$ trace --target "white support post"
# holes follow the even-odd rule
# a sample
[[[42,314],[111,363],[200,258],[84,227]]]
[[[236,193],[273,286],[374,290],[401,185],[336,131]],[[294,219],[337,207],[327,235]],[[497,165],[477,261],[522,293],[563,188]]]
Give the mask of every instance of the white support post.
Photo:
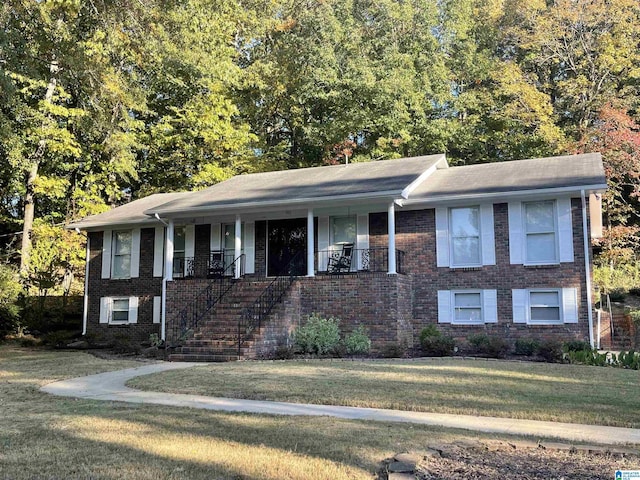
[[[161,327],[161,339],[166,341],[166,283],[173,280],[173,266],[174,244],[174,221],[170,219],[166,229],[165,254],[165,272],[162,284],[162,304]]]
[[[396,263],[395,231],[395,203],[391,202],[388,209],[388,274],[397,274]]]
[[[313,209],[309,208],[307,215],[307,277],[314,277],[315,268],[314,267],[314,247],[315,241],[314,222]]]
[[[240,215],[236,215],[235,228],[234,259],[238,260],[235,265],[234,278],[238,279],[241,275],[241,262],[237,259],[239,259],[242,250],[241,227],[241,219]]]

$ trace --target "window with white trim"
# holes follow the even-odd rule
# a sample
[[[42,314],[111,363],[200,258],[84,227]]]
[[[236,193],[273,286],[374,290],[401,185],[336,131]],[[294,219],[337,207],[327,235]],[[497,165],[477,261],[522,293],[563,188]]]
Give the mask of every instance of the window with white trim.
[[[523,203],[525,246],[525,263],[530,264],[549,264],[558,263],[557,233],[556,210],[555,201],[543,201],[535,202]]]
[[[483,318],[481,292],[471,292],[465,291],[455,292],[452,292],[452,300],[454,312],[453,323],[458,324],[477,324],[484,323]]]
[[[173,277],[182,277],[185,271],[185,263],[186,237],[186,228],[183,226],[178,226],[174,228],[173,249]]]
[[[133,296],[131,297],[100,297],[100,303],[99,322],[103,324],[116,325],[124,325],[137,323],[138,313],[138,307],[139,301],[138,297]]]
[[[463,290],[438,290],[438,323],[449,323],[455,325],[478,325],[497,322],[497,290],[493,289],[476,290],[467,289]]]
[[[577,288],[548,288],[516,289],[512,290],[513,318],[513,323],[525,323],[529,325],[557,325],[578,322],[578,301]]]
[[[109,320],[109,324],[125,324],[129,322],[129,298],[113,298],[112,303],[111,312]]]
[[[495,265],[495,231],[493,209],[493,204],[482,204],[478,206],[452,207],[439,207],[435,209],[436,231],[436,258],[438,267],[460,268],[475,267],[486,265]]]
[[[357,227],[356,222],[356,216],[342,216],[338,217],[331,217],[331,243],[335,245],[336,244],[352,243],[355,245],[357,239],[356,234]]]
[[[481,247],[480,218],[479,207],[466,207],[462,208],[450,208],[449,215],[450,249],[451,266],[457,267],[474,266],[478,266],[482,265]]]
[[[113,237],[112,260],[112,273],[111,278],[120,279],[130,278],[131,274],[132,233],[131,229],[124,231],[113,231]]]

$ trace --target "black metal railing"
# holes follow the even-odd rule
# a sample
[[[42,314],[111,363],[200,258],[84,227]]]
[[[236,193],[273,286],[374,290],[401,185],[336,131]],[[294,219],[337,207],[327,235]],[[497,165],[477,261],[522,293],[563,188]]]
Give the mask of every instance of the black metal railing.
[[[198,326],[199,321],[215,306],[236,283],[236,274],[240,277],[244,276],[244,254],[230,263],[221,271],[215,276],[213,281],[205,288],[196,295],[195,299],[179,311],[172,320],[170,330],[172,333],[171,343],[174,345],[180,345],[185,339],[189,337]]]
[[[265,289],[252,305],[244,309],[241,318],[238,323],[238,354],[240,357],[242,347],[253,331],[260,328],[262,323],[269,314],[275,305],[280,302],[285,293],[289,288],[297,276],[297,272],[301,271],[300,267],[304,262],[304,256],[305,252],[298,252],[287,265],[283,271],[288,273],[286,275],[276,277]]]
[[[227,275],[233,275],[234,272],[226,268],[235,262],[234,251],[227,250],[211,251],[208,258],[204,257],[175,257],[173,261],[173,279],[188,278],[217,278],[223,271]],[[244,270],[244,256],[240,255],[243,259],[242,269]]]
[[[362,272],[388,272],[389,258],[389,249],[386,247],[374,247],[376,248],[356,249],[352,249],[349,259],[344,257],[344,252],[342,248],[337,248],[319,251],[315,253],[315,260],[318,273],[338,274]],[[404,251],[396,249],[396,273],[404,274],[405,255]]]

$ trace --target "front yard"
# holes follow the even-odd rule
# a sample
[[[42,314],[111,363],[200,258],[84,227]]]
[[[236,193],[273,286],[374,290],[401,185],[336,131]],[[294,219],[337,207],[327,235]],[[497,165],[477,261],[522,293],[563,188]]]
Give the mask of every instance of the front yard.
[[[484,451],[475,456],[483,461],[470,463],[463,450],[459,457],[432,460],[433,470],[445,473],[420,477],[434,479],[492,478],[565,479],[610,479],[617,468],[635,469],[638,457],[622,458],[613,456],[531,450],[514,447],[522,440],[513,437],[477,434],[416,425],[341,420],[321,417],[293,417],[222,413],[180,408],[82,400],[49,396],[38,389],[42,385],[55,380],[140,365],[134,361],[101,360],[85,353],[24,349],[0,344],[0,479],[22,480],[42,478],[55,479],[155,480],[160,479],[268,479],[373,479],[383,460],[398,452],[413,450],[424,451],[427,445],[464,441],[500,442],[501,451]],[[251,363],[210,366],[179,372],[184,376],[196,375],[198,384],[216,377],[224,383],[229,380],[226,369],[241,382],[255,381],[273,369],[273,391],[266,395],[264,386],[257,385],[259,396],[275,396],[306,373],[313,374],[326,389],[341,368],[370,371],[376,390],[370,394],[390,397],[399,384],[388,381],[391,376],[383,372],[395,366],[400,371],[411,372],[421,364],[391,362],[370,364],[348,363]],[[486,368],[497,367],[496,378],[504,377],[497,363],[487,363]],[[151,378],[159,388],[164,385],[163,378]],[[483,475],[473,476],[472,471],[482,470]],[[168,386],[177,379],[167,376]],[[430,386],[423,381],[422,388],[429,391]],[[411,386],[416,381],[404,379]],[[343,388],[336,384],[331,391]]]
[[[203,366],[183,371],[173,371],[134,379],[128,384],[136,388],[177,393],[189,393],[213,396],[306,403],[341,405],[518,418],[640,428],[640,411],[637,407],[640,396],[639,371],[610,368],[540,363],[493,361],[478,359],[433,359],[417,360],[351,361],[333,360],[243,362]]]

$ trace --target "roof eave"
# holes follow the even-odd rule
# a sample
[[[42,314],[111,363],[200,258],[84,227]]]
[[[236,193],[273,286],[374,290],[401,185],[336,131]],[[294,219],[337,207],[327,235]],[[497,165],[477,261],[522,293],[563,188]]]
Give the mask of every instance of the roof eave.
[[[607,190],[607,184],[600,184],[582,185],[561,187],[529,189],[492,192],[481,192],[469,194],[435,195],[403,200],[403,206],[417,206],[431,204],[438,204],[481,199],[481,200],[510,199],[514,199],[539,195],[539,196],[554,195],[556,194],[561,195],[574,194],[579,195],[582,190],[588,193],[602,193]]]

